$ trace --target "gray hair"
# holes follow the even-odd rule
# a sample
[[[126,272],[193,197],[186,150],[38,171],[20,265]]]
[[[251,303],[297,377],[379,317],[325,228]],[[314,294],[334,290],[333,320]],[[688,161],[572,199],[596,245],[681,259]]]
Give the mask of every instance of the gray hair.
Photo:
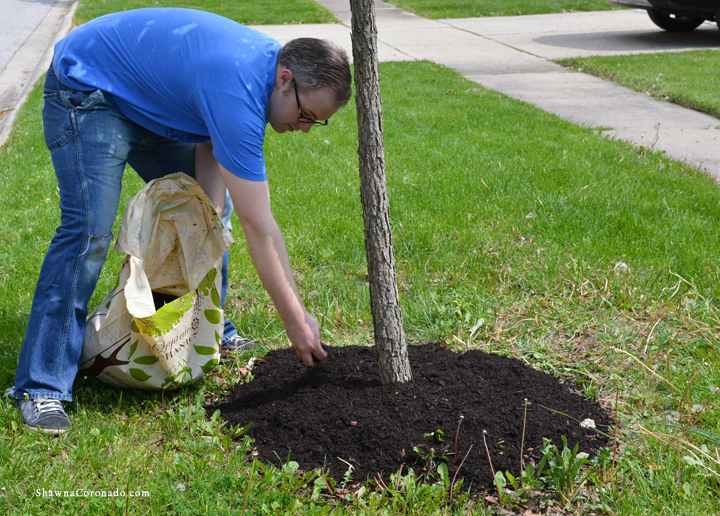
[[[278,62],[292,71],[297,87],[301,90],[310,90],[328,87],[333,90],[337,104],[342,107],[349,101],[352,93],[352,78],[347,54],[343,49],[327,41],[314,38],[298,38],[289,42],[279,51]]]

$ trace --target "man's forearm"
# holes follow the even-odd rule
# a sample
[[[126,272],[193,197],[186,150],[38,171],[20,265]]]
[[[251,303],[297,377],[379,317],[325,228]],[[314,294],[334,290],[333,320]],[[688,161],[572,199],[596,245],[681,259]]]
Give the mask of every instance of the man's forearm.
[[[261,219],[243,222],[243,227],[251,254],[260,278],[274,302],[281,317],[284,321],[292,320],[303,315],[304,311],[291,270],[286,248],[280,230],[272,216],[266,216]],[[212,143],[196,144],[195,159],[195,167],[196,179],[214,205],[218,214],[222,212],[226,186],[221,171],[221,167],[212,154]]]
[[[296,351],[297,356],[308,366],[312,366],[315,359],[322,360],[328,356],[320,344],[320,327],[316,319],[309,314],[299,294],[292,272],[284,240],[270,209],[268,183],[249,181],[235,176],[220,166],[223,177],[234,203],[236,213],[243,228],[253,262],[260,278],[273,301],[276,309],[285,324],[286,333]]]
[[[258,221],[242,223],[248,245],[249,250],[259,276],[274,303],[278,313],[285,323],[292,323],[304,316],[306,310],[298,291],[292,272],[284,240],[275,219],[271,218]]]

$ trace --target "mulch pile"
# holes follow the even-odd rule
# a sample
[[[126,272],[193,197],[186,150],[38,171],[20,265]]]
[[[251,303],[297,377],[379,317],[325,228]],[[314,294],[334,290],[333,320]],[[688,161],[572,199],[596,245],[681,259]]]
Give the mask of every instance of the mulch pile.
[[[255,378],[249,383],[236,385],[227,402],[207,408],[209,415],[219,408],[223,418],[233,425],[254,424],[249,431],[261,461],[280,465],[290,458],[306,471],[322,467],[336,480],[341,480],[351,464],[354,468],[351,479],[355,482],[412,467],[419,475],[426,463],[412,448],[434,448],[436,456],[445,452],[451,474],[457,429],[461,418],[455,462],[457,467],[472,445],[472,449],[459,472],[466,487],[472,483],[473,489],[493,489],[493,479],[483,439],[484,430],[494,469],[518,475],[525,403],[528,399],[524,451],[525,462],[541,460],[540,448],[545,437],[562,449],[562,436],[566,436],[569,446],[579,443],[580,450],[592,454],[608,443],[607,438],[580,426],[579,421],[593,419],[598,429],[607,432],[613,421],[597,403],[584,400],[555,378],[515,360],[474,350],[459,355],[433,343],[407,347],[414,380],[408,384],[380,385],[375,347],[358,346],[327,348],[329,357],[315,368],[308,369],[299,362],[292,348],[270,352],[253,371]],[[438,430],[443,432],[443,442],[424,435]]]

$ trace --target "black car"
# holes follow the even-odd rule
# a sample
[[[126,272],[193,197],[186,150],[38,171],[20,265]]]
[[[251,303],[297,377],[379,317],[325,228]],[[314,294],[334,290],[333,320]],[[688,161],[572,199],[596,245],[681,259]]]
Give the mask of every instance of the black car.
[[[705,21],[716,21],[720,24],[720,0],[608,0],[611,4],[625,7],[646,9],[650,18],[657,26],[668,31],[679,32],[690,31],[696,28]]]

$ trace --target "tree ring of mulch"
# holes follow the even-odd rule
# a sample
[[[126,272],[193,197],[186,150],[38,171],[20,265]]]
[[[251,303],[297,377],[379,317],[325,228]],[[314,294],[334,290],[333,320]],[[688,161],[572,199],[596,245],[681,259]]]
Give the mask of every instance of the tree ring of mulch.
[[[293,349],[271,351],[253,371],[255,378],[249,383],[235,385],[227,402],[206,408],[209,415],[219,409],[223,418],[233,425],[254,424],[249,431],[261,461],[281,465],[289,459],[298,463],[302,470],[309,471],[322,467],[336,480],[341,480],[351,464],[353,482],[412,468],[419,475],[427,463],[412,448],[433,448],[436,456],[446,454],[449,471],[458,466],[473,445],[457,477],[475,489],[492,489],[494,482],[483,439],[484,432],[494,469],[519,474],[525,398],[528,402],[523,454],[525,463],[540,462],[543,438],[550,439],[561,451],[563,435],[571,448],[578,442],[580,451],[594,455],[600,447],[608,446],[608,439],[578,423],[592,418],[598,429],[607,433],[612,421],[598,403],[585,400],[550,375],[532,368],[520,361],[476,350],[456,354],[434,343],[407,347],[414,381],[404,384],[382,385],[379,380],[377,355],[374,346],[327,347],[328,358],[314,368],[307,368],[299,362]],[[442,441],[426,434],[442,430]],[[456,456],[455,436],[461,417]]]

